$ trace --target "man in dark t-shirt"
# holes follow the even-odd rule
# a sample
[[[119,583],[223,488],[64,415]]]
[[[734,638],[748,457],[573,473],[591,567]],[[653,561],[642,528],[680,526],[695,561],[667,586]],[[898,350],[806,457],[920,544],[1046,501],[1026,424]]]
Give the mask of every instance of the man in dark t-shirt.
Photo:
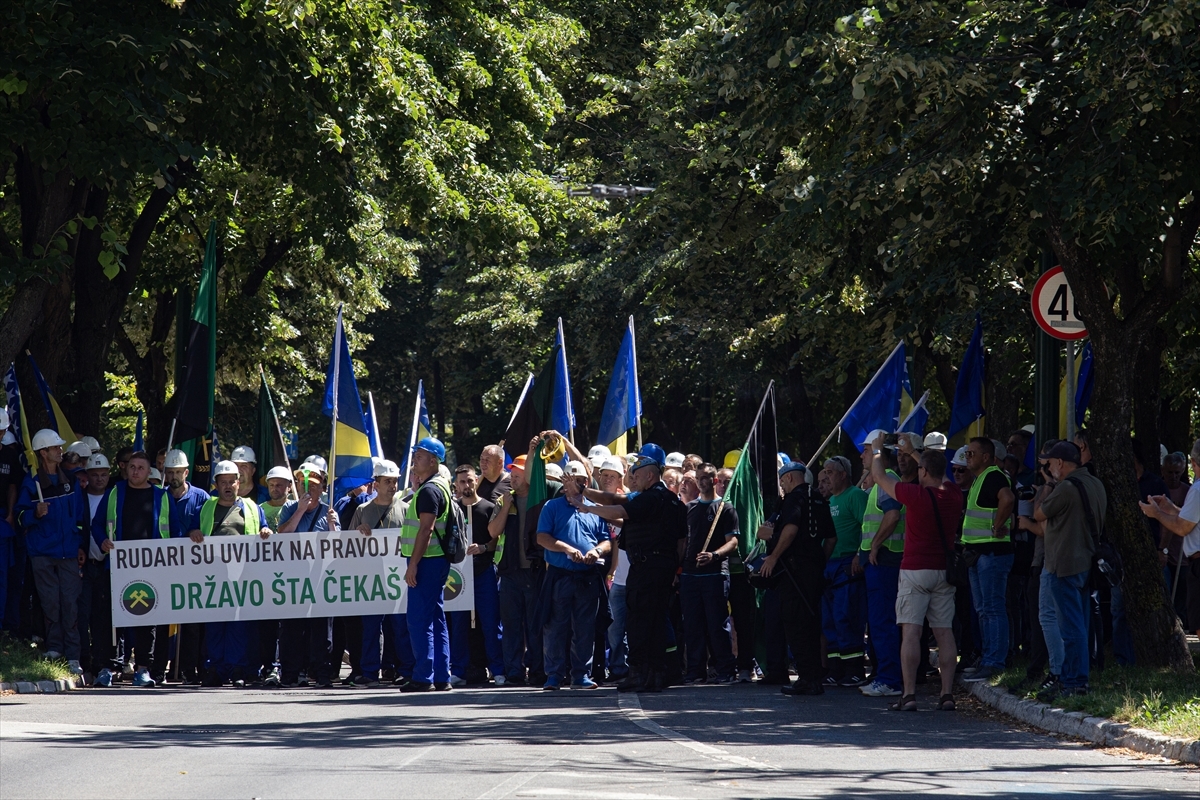
[[[687,669],[685,679],[687,683],[703,682],[707,679],[706,652],[711,649],[717,682],[725,684],[736,682],[736,661],[732,651],[727,599],[729,583],[728,558],[737,547],[739,530],[736,509],[715,496],[714,484],[717,470],[714,464],[702,463],[694,472],[700,497],[687,504],[687,535],[679,591],[683,617]]]
[[[493,503],[476,493],[477,474],[471,465],[463,464],[455,470],[455,487],[469,531],[471,543],[467,552],[472,558],[475,617],[478,623],[472,627],[470,610],[447,613],[450,640],[451,680],[452,685],[485,684],[489,678],[485,669],[490,669],[493,676],[504,676],[496,573],[494,564],[495,544],[489,533],[489,523],[496,507]]]

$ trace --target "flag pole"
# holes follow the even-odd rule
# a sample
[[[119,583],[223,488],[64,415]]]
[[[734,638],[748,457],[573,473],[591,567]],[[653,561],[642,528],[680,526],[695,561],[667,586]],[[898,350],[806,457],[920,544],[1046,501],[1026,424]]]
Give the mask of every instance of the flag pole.
[[[413,419],[408,446],[404,459],[405,467],[404,481],[402,491],[407,491],[409,483],[411,471],[411,456],[416,443],[416,436],[418,429],[423,391],[423,380],[418,380],[418,390],[415,398]]]
[[[332,396],[332,409],[331,440],[329,464],[329,474],[327,478],[326,488],[328,495],[328,506],[332,510],[334,500],[334,485],[336,481],[336,434],[338,415],[338,392],[340,368],[340,353],[344,329],[342,323],[342,305],[339,306],[335,328],[333,363],[334,361]]]
[[[372,420],[372,424],[374,443],[381,459],[384,457],[381,441],[379,435],[379,425],[372,392],[368,390],[368,403],[370,410]]]
[[[565,344],[565,337],[563,331],[562,319],[558,316],[557,323],[557,329],[562,356],[564,367],[567,363],[567,358]],[[569,439],[572,445],[575,445],[574,429],[573,418],[574,418],[573,407],[568,406],[568,412],[570,425],[569,430]],[[564,381],[567,391],[567,399],[569,404],[570,398],[569,372],[564,372]]]
[[[904,427],[918,410],[923,407],[929,395],[929,390],[926,390],[918,401],[914,405],[907,416],[900,423],[897,430],[902,430]]]
[[[270,408],[272,416],[274,422],[279,443],[283,445],[282,450],[285,466],[289,475],[289,482],[293,497],[298,500],[299,498],[299,493],[295,483],[294,474],[290,464],[290,459],[287,454],[287,450],[286,443],[282,434],[282,430],[270,391],[269,386],[266,381],[265,371],[260,363],[260,376],[263,383],[267,388],[267,395],[270,402]]]
[[[769,383],[753,423],[743,446],[742,452],[738,459],[745,458],[755,430],[758,426],[767,400],[773,390],[774,380],[772,379]],[[706,552],[726,502],[724,496],[720,500],[706,539],[700,551]]]
[[[873,386],[883,369],[895,354],[904,344],[902,339],[891,352],[856,399],[849,407],[825,439],[805,465],[812,463],[830,443],[837,434],[849,411],[854,408]]]
[[[636,334],[633,314],[628,317],[628,325],[633,346],[632,349],[632,356],[634,379],[634,383],[637,390],[637,396],[635,400],[636,405],[640,406],[640,383],[638,377],[636,347]],[[640,409],[634,408],[637,415],[637,448],[640,453],[643,444],[642,423]]]

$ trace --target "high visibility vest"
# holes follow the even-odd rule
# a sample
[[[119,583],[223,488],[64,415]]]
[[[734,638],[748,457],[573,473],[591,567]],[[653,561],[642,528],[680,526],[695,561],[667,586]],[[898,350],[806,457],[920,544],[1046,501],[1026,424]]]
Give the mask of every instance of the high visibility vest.
[[[963,543],[968,544],[985,544],[1011,541],[1006,537],[995,537],[993,533],[997,509],[980,507],[978,500],[985,478],[992,472],[1004,474],[999,467],[992,465],[976,478],[968,494],[967,503],[963,524]],[[1002,527],[1007,530],[1011,524],[1011,519],[1004,519]]]
[[[879,486],[874,485],[869,493],[862,524],[862,535],[860,547],[860,551],[869,551],[875,534],[879,531],[885,515],[878,504]],[[900,511],[900,518],[894,530],[883,543],[883,547],[895,553],[902,553],[904,549],[904,538],[906,527],[906,515],[903,506]],[[899,480],[899,476],[894,471],[889,469],[886,473]]]
[[[121,504],[124,502],[125,484],[119,484],[108,492],[106,515],[106,535],[108,539],[115,540],[115,533],[119,511],[118,506],[118,494],[121,494]],[[157,518],[157,527],[160,538],[170,538],[170,504],[165,490],[156,490],[160,492],[160,506]]]
[[[424,556],[444,556],[438,537],[439,532],[444,535],[446,528],[446,522],[450,509],[450,504],[453,500],[449,483],[439,475],[435,475],[416,489],[412,500],[409,504],[401,527],[401,555],[407,558],[413,555],[420,524],[417,508],[417,497],[426,484],[431,482],[441,490],[445,499],[445,505],[441,514],[435,521],[435,530],[431,535]]]
[[[242,512],[244,523],[243,534],[249,536],[258,535],[262,526],[260,513],[257,505],[252,501],[246,498],[238,498],[236,504]],[[212,497],[204,503],[200,511],[200,530],[204,536],[211,536],[214,527],[215,509],[218,502],[218,497]]]

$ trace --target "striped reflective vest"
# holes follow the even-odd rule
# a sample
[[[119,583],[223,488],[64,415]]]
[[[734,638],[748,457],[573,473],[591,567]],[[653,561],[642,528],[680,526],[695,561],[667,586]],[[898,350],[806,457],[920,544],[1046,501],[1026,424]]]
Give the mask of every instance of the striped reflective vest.
[[[869,551],[874,537],[879,530],[885,515],[878,503],[880,487],[875,484],[869,493],[862,524],[862,537],[860,547],[860,551]],[[906,515],[903,506],[900,511],[900,518],[894,530],[883,543],[883,547],[894,553],[904,553],[904,538],[906,527]],[[899,480],[899,476],[894,471],[889,469],[886,473]]]
[[[127,485],[120,483],[108,492],[106,515],[106,535],[109,540],[116,541],[115,534],[121,507],[123,507]],[[155,487],[154,493],[159,501],[159,508],[156,525],[159,536],[164,539],[170,537],[170,502],[166,491]]]
[[[257,535],[262,527],[261,516],[258,506],[251,500],[247,498],[238,498],[236,504],[242,512],[244,523],[243,534],[248,536]],[[215,511],[218,501],[218,497],[212,497],[204,503],[200,510],[200,524],[199,528],[204,536],[211,536],[214,527]]]
[[[441,515],[435,520],[435,530],[431,535],[424,556],[444,556],[438,536],[445,536],[447,518],[453,498],[449,484],[441,475],[436,474],[418,487],[406,511],[401,530],[401,555],[407,558],[413,555],[420,524],[417,508],[417,499],[422,489],[429,483],[433,483],[443,492],[445,503]]]
[[[967,502],[963,524],[963,544],[985,544],[1011,541],[1006,537],[997,537],[993,535],[997,508],[980,507],[978,500],[985,478],[993,472],[1004,474],[1000,468],[993,465],[976,478],[968,494]],[[1011,519],[1004,519],[1002,527],[1006,530],[1011,526]]]

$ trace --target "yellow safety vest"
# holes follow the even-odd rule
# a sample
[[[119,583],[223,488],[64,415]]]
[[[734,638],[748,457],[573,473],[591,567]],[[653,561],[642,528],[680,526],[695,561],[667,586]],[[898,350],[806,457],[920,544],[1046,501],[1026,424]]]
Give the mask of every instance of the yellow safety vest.
[[[242,504],[241,508],[244,521],[243,533],[248,536],[257,535],[262,527],[260,512],[257,505],[252,501],[246,498],[239,498],[236,502]],[[218,497],[212,497],[205,502],[200,511],[200,530],[204,536],[211,536],[214,527],[215,509],[218,501]]]
[[[444,533],[446,529],[446,522],[453,499],[449,483],[441,475],[436,474],[425,483],[431,482],[443,491],[446,503],[442,512],[435,522],[435,530],[431,535],[424,556],[444,556],[438,537],[438,532]],[[421,484],[414,493],[412,500],[408,505],[401,529],[401,555],[407,558],[413,555],[420,523],[417,511],[417,497],[425,484]]]
[[[109,493],[108,497],[106,515],[106,537],[113,541],[115,532],[117,516],[117,493],[125,494],[119,487],[114,487]],[[157,527],[160,538],[170,538],[170,508],[167,493],[163,490],[157,522]]]
[[[963,525],[963,543],[968,544],[981,544],[1005,542],[1011,541],[1008,537],[995,537],[993,533],[997,509],[980,507],[977,501],[985,479],[991,472],[1003,473],[1000,468],[993,465],[976,478],[968,494],[967,503]],[[1011,524],[1011,519],[1004,519],[1002,527],[1007,530]]]
[[[875,535],[880,528],[885,515],[878,504],[879,486],[874,485],[869,493],[862,524],[862,537],[860,547],[860,551],[869,551]],[[902,506],[900,513],[900,519],[893,531],[883,543],[883,547],[894,553],[904,553],[904,538],[906,527],[906,513]],[[889,469],[886,473],[899,480],[899,476],[894,471]]]

